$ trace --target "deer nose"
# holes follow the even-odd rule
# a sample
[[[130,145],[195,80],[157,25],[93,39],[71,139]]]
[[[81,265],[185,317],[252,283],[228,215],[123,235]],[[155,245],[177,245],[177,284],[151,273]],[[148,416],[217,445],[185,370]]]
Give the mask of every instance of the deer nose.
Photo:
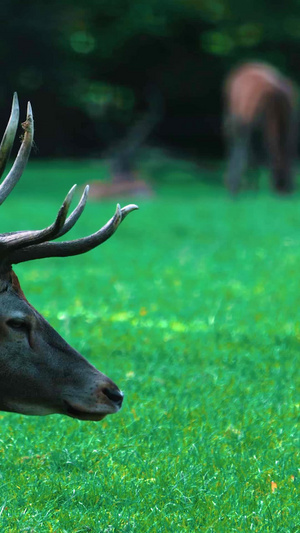
[[[102,393],[111,401],[117,406],[120,408],[122,405],[124,394],[120,391],[116,389],[114,389],[104,388],[103,390],[102,388]]]

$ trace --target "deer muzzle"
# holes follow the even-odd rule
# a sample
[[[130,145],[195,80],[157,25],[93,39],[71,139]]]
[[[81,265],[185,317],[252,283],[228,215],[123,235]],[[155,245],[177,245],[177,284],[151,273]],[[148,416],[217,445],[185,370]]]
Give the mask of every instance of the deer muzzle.
[[[101,383],[95,386],[90,387],[84,391],[82,391],[78,397],[69,394],[64,398],[63,407],[64,414],[76,419],[100,421],[107,415],[116,413],[120,410],[123,402],[124,396],[123,392],[108,378],[106,383],[101,380]]]

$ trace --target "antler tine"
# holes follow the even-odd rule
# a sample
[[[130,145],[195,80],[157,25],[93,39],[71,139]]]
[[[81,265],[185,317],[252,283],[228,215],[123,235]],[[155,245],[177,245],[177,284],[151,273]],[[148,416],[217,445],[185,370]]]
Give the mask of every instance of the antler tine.
[[[118,204],[114,215],[103,227],[93,234],[73,241],[68,241],[55,243],[51,242],[29,246],[29,247],[14,251],[9,256],[9,260],[11,264],[16,264],[30,260],[51,257],[64,257],[82,254],[96,247],[106,241],[117,229],[120,224],[131,211],[138,209],[138,206],[131,204],[121,209],[119,204]]]
[[[62,236],[72,229],[72,228],[75,224],[81,215],[85,207],[87,201],[89,190],[89,186],[88,184],[85,188],[83,193],[78,204],[71,214],[69,216],[65,222],[63,226],[56,236],[55,238],[61,237]]]
[[[126,206],[122,208],[121,207],[122,219],[123,220],[124,220],[128,214],[134,210],[135,210],[139,209],[137,205],[133,204],[130,204]],[[118,203],[117,206],[119,205]]]
[[[64,225],[71,202],[73,198],[76,187],[75,184],[70,190],[58,212],[57,216],[54,223],[42,230],[14,232],[0,235],[0,247],[6,251],[6,255],[10,255],[11,251],[39,244],[53,239],[57,237],[61,229]]]
[[[4,171],[11,152],[17,129],[19,120],[19,106],[17,93],[15,91],[13,98],[11,112],[9,120],[4,134],[1,142],[0,149],[0,178]]]
[[[0,186],[0,205],[3,203],[20,178],[26,165],[31,149],[33,139],[34,129],[33,117],[32,110],[30,102],[28,102],[27,110],[27,114],[26,121],[22,123],[22,127],[24,131],[24,135],[22,143],[12,168]],[[8,148],[12,146],[12,142],[8,143]],[[14,113],[15,116],[15,110]],[[11,133],[10,136],[11,139]]]

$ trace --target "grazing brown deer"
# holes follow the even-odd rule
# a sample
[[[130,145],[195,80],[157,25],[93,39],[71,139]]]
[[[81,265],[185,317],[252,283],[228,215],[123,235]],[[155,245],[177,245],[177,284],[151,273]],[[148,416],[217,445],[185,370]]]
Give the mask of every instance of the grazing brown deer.
[[[57,413],[84,420],[101,420],[108,414],[116,413],[121,407],[124,396],[113,381],[97,370],[81,355],[71,347],[66,342],[28,302],[12,269],[12,265],[30,260],[57,256],[64,257],[84,253],[106,241],[116,230],[128,213],[138,207],[134,205],[129,205],[121,209],[119,205],[114,216],[100,229],[93,234],[73,241],[51,242],[69,231],[79,218],[86,204],[88,189],[87,186],[77,206],[67,218],[67,214],[74,191],[75,185],[70,191],[63,203],[53,224],[39,231],[20,231],[0,234],[0,410],[21,413],[29,415],[42,415]],[[0,186],[0,205],[5,200],[20,178],[28,159],[33,139],[33,120],[31,107],[29,103],[26,120],[22,125],[24,132],[22,143],[12,168]],[[13,99],[12,111],[0,149],[0,176],[3,173],[15,136],[19,118],[19,107],[16,93]]]
[[[258,128],[263,132],[269,159],[273,188],[280,193],[287,193],[292,191],[294,187],[293,171],[292,167],[296,154],[297,134],[297,95],[296,90],[292,82],[271,66],[261,63],[246,63],[233,70],[229,75],[224,85],[225,99],[225,133],[228,143],[229,159],[226,183],[232,194],[237,193],[241,184],[242,176],[248,165],[249,154],[253,131]]]

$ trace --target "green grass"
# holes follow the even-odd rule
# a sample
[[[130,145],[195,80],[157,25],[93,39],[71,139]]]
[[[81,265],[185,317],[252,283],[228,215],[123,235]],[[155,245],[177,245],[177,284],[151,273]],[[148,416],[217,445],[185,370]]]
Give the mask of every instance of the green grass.
[[[6,532],[57,532],[136,533],[187,532],[220,533],[241,532],[300,532],[299,490],[299,427],[300,275],[300,193],[290,198],[276,198],[265,184],[259,193],[244,193],[233,202],[221,185],[220,168],[208,166],[198,169],[186,162],[152,161],[145,166],[147,172],[156,176],[154,197],[147,200],[131,197],[128,202],[139,202],[140,211],[131,214],[111,240],[89,254],[67,259],[48,259],[20,265],[16,269],[27,297],[63,336],[101,370],[113,378],[126,393],[123,410],[99,423],[81,422],[59,416],[31,417],[1,413],[0,464],[0,530]],[[1,208],[2,231],[43,227],[52,220],[68,188],[75,182],[82,183],[105,175],[105,169],[98,163],[33,163],[11,197]],[[106,201],[101,204],[90,203],[71,235],[75,238],[95,230],[112,215],[115,201]]]

